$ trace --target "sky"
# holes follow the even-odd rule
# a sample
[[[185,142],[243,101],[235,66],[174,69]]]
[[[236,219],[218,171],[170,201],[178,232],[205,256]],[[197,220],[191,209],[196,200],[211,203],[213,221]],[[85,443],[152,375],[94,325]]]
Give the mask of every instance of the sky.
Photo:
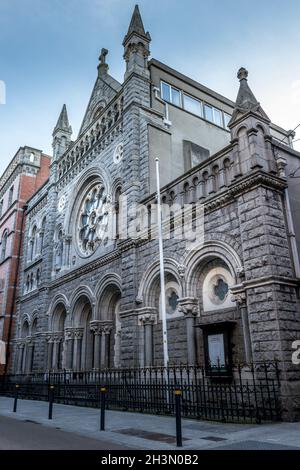
[[[63,104],[66,103],[70,122],[74,131],[72,139],[76,139],[97,74],[98,57],[102,46],[110,50],[107,58],[112,76],[122,82],[125,68],[122,43],[127,30],[136,0],[0,0],[0,103],[4,101],[4,87],[6,92],[5,104],[0,104],[0,173],[4,170],[20,146],[29,145],[51,154],[52,132]],[[151,56],[235,101],[238,89],[237,71],[242,65],[249,70],[248,82],[255,95],[272,121],[286,129],[294,129],[300,122],[300,0],[295,0],[208,0],[139,0],[139,5],[145,28],[152,36]],[[294,144],[296,149],[300,150],[300,140]],[[296,138],[300,139],[300,126]]]

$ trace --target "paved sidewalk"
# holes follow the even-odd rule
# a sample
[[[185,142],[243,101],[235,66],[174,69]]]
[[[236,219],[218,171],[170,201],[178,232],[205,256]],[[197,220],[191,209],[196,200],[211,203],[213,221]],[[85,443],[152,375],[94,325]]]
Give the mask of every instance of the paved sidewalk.
[[[176,449],[175,440],[175,417],[169,417],[117,411],[106,411],[106,431],[99,431],[99,409],[80,407],[58,404],[54,404],[53,419],[48,421],[48,403],[39,401],[19,400],[17,413],[12,413],[13,403],[13,398],[0,397],[0,415],[23,421],[29,421],[53,428],[106,442],[136,449],[157,450],[171,450]],[[183,450],[210,449],[264,449],[268,450],[285,449],[300,449],[300,423],[277,423],[257,425],[229,424],[184,419],[182,423],[183,431]]]

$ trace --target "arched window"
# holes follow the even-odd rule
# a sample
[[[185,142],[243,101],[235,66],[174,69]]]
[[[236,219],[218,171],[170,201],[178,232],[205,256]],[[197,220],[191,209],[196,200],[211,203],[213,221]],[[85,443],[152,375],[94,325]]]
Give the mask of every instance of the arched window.
[[[44,217],[42,223],[40,233],[40,253],[42,254],[44,246],[44,239],[46,223],[46,217]]]
[[[61,229],[60,229],[57,235],[57,239],[55,245],[55,268],[57,271],[61,269],[63,257],[63,233]]]
[[[7,238],[8,240],[8,231],[6,230],[3,235],[2,237],[1,246],[1,261],[5,261],[3,260],[6,258]]]
[[[120,203],[121,189],[122,188],[118,187],[115,194],[115,238],[118,239],[120,235],[120,225],[119,221],[120,213]]]
[[[28,273],[26,280],[26,293],[28,293],[30,289],[30,276]]]
[[[12,186],[9,191],[8,203],[8,207],[10,207],[12,203],[13,199],[14,190],[14,186]]]
[[[38,268],[36,275],[36,282],[37,288],[40,284],[40,271]]]
[[[29,258],[31,262],[34,258],[36,253],[36,244],[37,228],[35,225],[32,230],[31,238],[30,243],[30,249]]]
[[[34,284],[34,275],[35,274],[31,273],[30,280],[30,289],[33,290]]]

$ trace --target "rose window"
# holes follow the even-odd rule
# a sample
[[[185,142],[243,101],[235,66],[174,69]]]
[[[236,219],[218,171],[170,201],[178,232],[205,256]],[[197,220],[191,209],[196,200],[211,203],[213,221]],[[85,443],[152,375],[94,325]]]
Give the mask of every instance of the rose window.
[[[106,238],[106,234],[108,221],[108,212],[107,197],[101,184],[98,184],[93,186],[85,196],[80,208],[78,222],[78,243],[80,251],[84,256],[88,256],[94,253],[96,250]]]

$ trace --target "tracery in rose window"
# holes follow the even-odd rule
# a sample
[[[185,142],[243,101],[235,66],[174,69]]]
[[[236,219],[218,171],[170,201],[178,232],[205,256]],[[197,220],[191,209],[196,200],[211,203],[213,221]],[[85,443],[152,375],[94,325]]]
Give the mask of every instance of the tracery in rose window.
[[[84,256],[88,256],[94,253],[104,240],[106,236],[108,221],[108,210],[107,197],[103,185],[99,183],[93,186],[86,194],[81,204],[79,212],[78,223],[78,245],[81,252]]]

